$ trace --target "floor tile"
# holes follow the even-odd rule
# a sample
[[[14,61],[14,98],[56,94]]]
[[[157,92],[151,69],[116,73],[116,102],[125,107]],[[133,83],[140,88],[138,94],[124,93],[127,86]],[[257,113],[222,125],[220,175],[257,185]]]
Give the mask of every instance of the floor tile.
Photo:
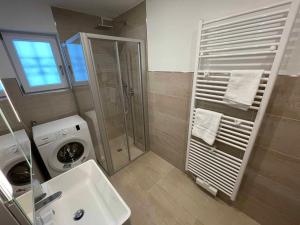
[[[148,210],[150,211],[150,215],[155,219],[158,224],[163,224],[172,225],[178,224],[193,225],[197,219],[191,215],[186,209],[184,209],[182,205],[166,191],[159,186],[160,185],[154,185],[148,193],[148,203],[149,201]]]
[[[210,196],[199,188],[190,177],[161,158],[152,152],[148,152],[114,175],[110,179],[113,184],[129,206],[132,212],[131,219],[131,225],[259,225],[256,222],[235,208],[230,206],[221,200]]]

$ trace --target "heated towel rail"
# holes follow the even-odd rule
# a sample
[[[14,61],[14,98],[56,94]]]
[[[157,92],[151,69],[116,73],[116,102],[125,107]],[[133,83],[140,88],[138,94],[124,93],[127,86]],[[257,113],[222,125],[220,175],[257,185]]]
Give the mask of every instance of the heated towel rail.
[[[186,162],[186,169],[207,185],[221,191],[229,196],[231,200],[235,200],[252,150],[275,83],[279,68],[299,7],[299,0],[288,1],[210,21],[201,21],[199,25],[192,95]],[[231,71],[240,69],[245,70],[264,70],[253,104],[247,112],[240,112],[236,109],[231,109],[223,100],[228,84]],[[192,135],[192,130],[194,122],[195,110],[198,106],[223,113],[216,139],[215,146],[210,146]]]

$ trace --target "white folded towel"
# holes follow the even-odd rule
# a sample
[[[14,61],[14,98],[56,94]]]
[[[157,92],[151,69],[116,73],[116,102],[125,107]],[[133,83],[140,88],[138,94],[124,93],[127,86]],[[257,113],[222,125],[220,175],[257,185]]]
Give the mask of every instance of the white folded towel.
[[[252,104],[256,95],[263,72],[263,70],[232,70],[227,89],[224,96],[224,102],[225,102],[231,106],[237,108],[245,110],[248,110],[249,108]]]
[[[194,124],[192,130],[192,135],[193,135],[200,138],[211,146],[214,143],[220,123],[222,115],[222,114],[216,112],[198,108],[195,111],[195,115]]]

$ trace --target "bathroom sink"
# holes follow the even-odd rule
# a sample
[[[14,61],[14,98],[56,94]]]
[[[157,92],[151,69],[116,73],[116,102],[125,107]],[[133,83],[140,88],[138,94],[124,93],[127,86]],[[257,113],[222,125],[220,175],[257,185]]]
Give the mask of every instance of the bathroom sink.
[[[48,196],[61,191],[62,193],[61,197],[44,208],[42,214],[47,210],[54,213],[51,214],[52,220],[49,224],[62,225],[120,225],[124,223],[129,219],[131,212],[129,208],[111,184],[94,160],[90,160],[50,180],[41,185]]]

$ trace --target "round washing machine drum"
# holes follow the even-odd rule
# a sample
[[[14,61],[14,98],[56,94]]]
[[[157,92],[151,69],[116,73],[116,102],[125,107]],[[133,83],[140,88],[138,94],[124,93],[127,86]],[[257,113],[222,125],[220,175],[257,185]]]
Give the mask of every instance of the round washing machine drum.
[[[25,193],[31,189],[31,172],[30,167],[27,162],[23,158],[21,159],[17,159],[9,164],[8,166],[4,168],[4,172],[6,175],[7,179],[12,186],[13,187],[14,195],[15,197],[19,196],[24,193]]]
[[[6,175],[8,180],[12,185],[17,186],[22,186],[29,185],[31,182],[31,177],[30,168],[27,162],[26,161],[23,161],[19,162],[14,165],[9,169],[8,170]]]
[[[85,141],[77,139],[72,139],[64,142],[57,146],[56,148],[50,156],[48,160],[48,162],[52,169],[53,169],[59,172],[65,171],[78,165],[84,162],[88,157],[89,153],[89,149],[88,145]]]

